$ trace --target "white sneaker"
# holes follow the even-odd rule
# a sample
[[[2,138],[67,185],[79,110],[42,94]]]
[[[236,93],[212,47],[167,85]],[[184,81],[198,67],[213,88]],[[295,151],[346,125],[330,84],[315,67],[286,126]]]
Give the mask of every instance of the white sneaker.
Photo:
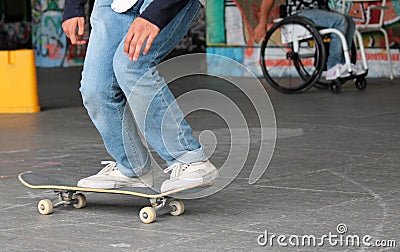
[[[357,76],[362,75],[366,73],[366,70],[362,68],[361,68],[356,65],[352,63],[351,64],[352,73]]]
[[[218,176],[218,171],[215,167],[211,162],[207,160],[208,161],[192,163],[188,164],[176,163],[164,170],[165,174],[171,172],[170,179],[165,181],[161,186],[161,191],[162,193],[166,192],[183,187],[199,185],[200,186],[203,184],[211,182]]]
[[[109,189],[113,188],[128,187],[149,187],[153,186],[153,172],[152,170],[141,177],[131,178],[124,175],[116,168],[116,162],[110,161],[102,161],[101,164],[106,165],[101,171],[94,175],[83,179],[79,180],[77,184],[78,187],[95,188]]]
[[[327,80],[335,80],[340,77],[341,78],[349,77],[350,75],[347,68],[343,67],[345,66],[341,64],[336,64],[335,66],[327,70],[326,79]]]

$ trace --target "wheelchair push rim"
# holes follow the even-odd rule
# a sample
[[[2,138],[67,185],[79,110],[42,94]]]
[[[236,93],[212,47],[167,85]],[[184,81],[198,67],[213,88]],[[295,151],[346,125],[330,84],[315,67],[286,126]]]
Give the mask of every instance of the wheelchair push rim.
[[[291,94],[304,92],[312,87],[321,74],[326,60],[326,55],[324,45],[322,39],[314,25],[311,21],[304,17],[292,16],[284,19],[272,27],[267,33],[261,47],[260,58],[263,74],[269,84],[278,91]]]

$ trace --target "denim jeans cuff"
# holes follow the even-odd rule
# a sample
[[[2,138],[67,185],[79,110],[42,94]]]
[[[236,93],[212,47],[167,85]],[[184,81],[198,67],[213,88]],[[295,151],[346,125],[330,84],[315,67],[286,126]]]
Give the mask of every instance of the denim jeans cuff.
[[[205,161],[207,160],[207,156],[206,155],[203,147],[201,146],[200,148],[192,151],[188,151],[182,155],[181,155],[174,160],[171,164],[176,162],[185,163],[191,163]],[[169,163],[168,165],[170,165]]]
[[[126,167],[121,164],[117,163],[117,169],[124,175],[131,178],[142,176],[150,171],[150,165],[139,166],[132,169]]]

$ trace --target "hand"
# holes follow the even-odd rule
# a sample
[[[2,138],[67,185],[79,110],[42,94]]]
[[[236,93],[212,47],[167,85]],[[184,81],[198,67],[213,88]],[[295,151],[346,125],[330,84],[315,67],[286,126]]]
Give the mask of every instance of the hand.
[[[83,17],[76,17],[74,18],[68,19],[62,23],[62,28],[66,34],[67,37],[70,38],[72,44],[80,45],[88,43],[87,42],[87,40],[83,39],[84,35],[85,22],[85,18]],[[76,31],[77,29],[78,27],[78,32]]]
[[[160,30],[157,26],[150,22],[145,19],[138,17],[131,24],[125,39],[124,46],[124,52],[128,55],[130,60],[138,61],[139,56],[142,48],[145,43],[145,49],[144,47],[143,55],[147,54],[154,40],[160,31]]]
[[[255,42],[257,42],[257,43],[263,40],[267,32],[266,26],[261,24],[260,24],[254,29],[253,34]]]

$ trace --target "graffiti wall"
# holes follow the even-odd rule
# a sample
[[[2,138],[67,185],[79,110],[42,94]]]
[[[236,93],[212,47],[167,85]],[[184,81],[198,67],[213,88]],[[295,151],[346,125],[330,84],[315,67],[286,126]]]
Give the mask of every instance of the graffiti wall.
[[[55,67],[76,65],[82,64],[85,54],[86,46],[74,46],[69,43],[61,27],[62,16],[62,12],[64,4],[64,0],[32,0],[32,46],[35,52],[37,66],[46,67]]]
[[[207,52],[222,55],[236,60],[249,67],[252,72],[259,76],[262,76],[261,68],[259,63],[260,45],[254,42],[252,38],[252,32],[259,21],[259,17],[260,7],[262,0],[214,0],[212,1],[207,1]],[[379,33],[375,32],[363,36],[365,46],[367,47],[367,58],[370,70],[369,77],[387,77],[389,74],[387,57],[384,48],[384,43],[383,36]],[[390,37],[393,66],[395,76],[400,77],[400,60],[399,56],[400,40],[400,1],[396,0],[387,0],[388,7],[385,11],[384,27],[388,32]],[[337,3],[342,2],[331,0],[329,4],[332,9],[342,10],[343,7],[348,14],[354,17],[355,23],[360,23],[365,22],[368,6],[374,4],[373,2],[363,3],[349,3],[344,7]],[[280,12],[279,5],[284,3],[286,0],[276,0],[269,17],[269,28],[273,25],[272,20],[278,17]],[[379,9],[372,10],[371,22],[377,22],[380,14]],[[230,75],[221,66],[221,69],[213,69],[214,73]]]

